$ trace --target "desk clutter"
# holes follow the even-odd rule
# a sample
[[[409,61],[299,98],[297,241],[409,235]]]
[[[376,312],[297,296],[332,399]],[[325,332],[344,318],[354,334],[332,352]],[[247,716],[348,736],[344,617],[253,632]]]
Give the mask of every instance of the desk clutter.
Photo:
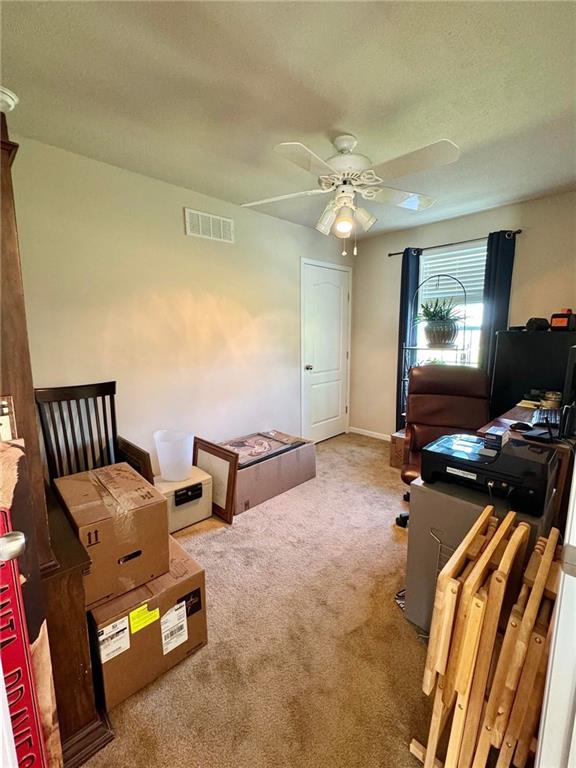
[[[551,633],[551,619],[559,583],[560,570],[559,531],[553,527],[547,538],[538,537],[525,566],[530,530],[526,523],[518,523],[515,512],[509,512],[500,523],[488,505],[438,575],[430,636],[423,680],[423,692],[434,699],[427,744],[412,740],[409,750],[428,768],[485,768],[493,757],[498,768],[524,768],[535,748],[543,697]],[[444,733],[448,739],[444,763],[438,757],[440,741]]]
[[[162,494],[125,462],[55,479],[55,485],[72,524],[92,563],[83,574],[86,608],[88,612],[96,689],[107,711],[155,679],[207,643],[206,603],[204,570],[168,533],[168,502]]]

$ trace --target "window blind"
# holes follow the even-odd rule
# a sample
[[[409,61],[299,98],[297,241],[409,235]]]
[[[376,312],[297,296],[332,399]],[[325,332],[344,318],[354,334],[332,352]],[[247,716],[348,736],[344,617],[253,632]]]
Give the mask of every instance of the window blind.
[[[429,278],[433,278],[438,275],[449,275],[456,278],[464,285],[466,292],[466,300],[468,304],[479,303],[483,301],[484,278],[485,274],[487,241],[483,240],[478,242],[439,249],[431,249],[423,251],[420,257],[420,283]],[[420,290],[417,299],[419,305],[426,301],[438,299],[451,299],[457,304],[464,304],[464,299],[462,289],[455,281],[444,276],[429,280]]]

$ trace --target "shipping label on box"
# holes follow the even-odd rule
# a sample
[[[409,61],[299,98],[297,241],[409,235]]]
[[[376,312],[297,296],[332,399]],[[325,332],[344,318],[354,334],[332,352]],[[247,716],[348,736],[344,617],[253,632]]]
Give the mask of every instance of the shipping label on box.
[[[161,620],[162,642],[162,649],[164,656],[175,648],[187,641],[188,637],[187,626],[186,602],[181,601],[163,615]]]
[[[160,608],[155,608],[150,610],[147,603],[146,603],[131,611],[129,615],[130,631],[134,634],[139,631],[140,631],[154,622],[159,620],[160,616]]]
[[[97,631],[98,637],[100,657],[102,663],[109,661],[130,648],[130,633],[129,629],[128,618],[124,617]]]

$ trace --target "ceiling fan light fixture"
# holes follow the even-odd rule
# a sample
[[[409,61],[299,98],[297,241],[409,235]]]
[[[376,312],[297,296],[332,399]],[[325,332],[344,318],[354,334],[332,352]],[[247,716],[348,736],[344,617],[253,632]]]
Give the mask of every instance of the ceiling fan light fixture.
[[[344,238],[348,237],[352,232],[354,225],[354,210],[348,206],[343,206],[339,209],[334,226],[334,230],[337,237]]]
[[[298,198],[327,194],[335,195],[316,222],[316,230],[327,236],[332,234],[341,239],[357,234],[360,226],[366,232],[373,227],[377,219],[368,210],[355,208],[357,199],[390,205],[417,212],[429,207],[436,201],[433,197],[419,193],[383,186],[387,179],[394,179],[440,167],[455,162],[459,156],[459,148],[453,142],[443,139],[377,165],[357,151],[357,138],[350,134],[344,134],[334,138],[332,143],[337,153],[325,160],[299,141],[282,142],[275,148],[276,152],[302,169],[317,177],[318,187],[310,190],[286,194],[241,204],[248,208]],[[11,94],[0,89],[0,101],[5,93]]]
[[[315,228],[324,235],[329,235],[336,218],[336,211],[332,200],[326,207],[317,222]]]
[[[357,208],[355,212],[355,218],[365,231],[367,231],[375,224],[377,219],[370,212],[365,209],[361,208]]]

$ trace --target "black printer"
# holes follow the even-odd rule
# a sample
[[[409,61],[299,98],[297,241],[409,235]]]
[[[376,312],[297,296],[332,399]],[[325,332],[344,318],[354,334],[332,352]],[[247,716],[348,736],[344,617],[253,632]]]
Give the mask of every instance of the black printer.
[[[423,448],[421,455],[421,474],[423,481],[430,483],[436,480],[456,482],[484,490],[489,493],[509,499],[512,509],[538,517],[542,515],[550,502],[554,491],[558,464],[557,450],[549,447],[511,438],[498,450],[486,448],[484,439],[475,435],[458,434],[440,437]]]

